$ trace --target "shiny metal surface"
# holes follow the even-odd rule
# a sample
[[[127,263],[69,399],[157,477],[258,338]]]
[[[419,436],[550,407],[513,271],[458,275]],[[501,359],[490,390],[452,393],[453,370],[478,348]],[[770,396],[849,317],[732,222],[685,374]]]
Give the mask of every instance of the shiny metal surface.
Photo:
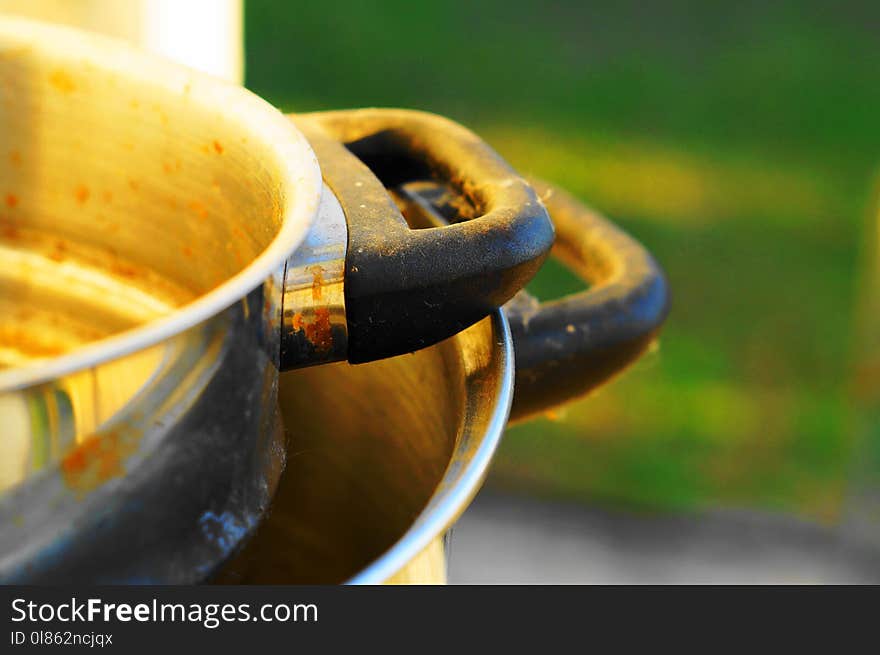
[[[283,264],[311,226],[321,190],[319,167],[309,146],[287,119],[266,103],[243,90],[148,57],[117,43],[64,29],[0,17],[0,343],[0,546],[0,582],[193,582],[210,573],[252,529],[267,506],[283,466],[285,452],[276,399],[280,341]]]
[[[276,399],[277,371],[271,361],[278,345],[262,341],[262,287],[216,317],[156,347],[150,359],[132,355],[117,362],[129,374],[142,376],[145,382],[129,402],[108,406],[96,431],[80,433],[73,426],[84,410],[98,411],[112,391],[114,377],[103,366],[83,374],[81,388],[64,379],[30,391],[23,399],[35,418],[38,401],[49,420],[31,422],[31,461],[37,473],[0,493],[0,582],[183,583],[199,581],[224,560],[253,528],[266,509],[283,466],[285,452]],[[73,393],[86,389],[92,381],[96,396],[78,396]]]
[[[456,337],[460,349],[458,353],[465,373],[465,407],[448,464],[428,503],[405,533],[391,548],[347,580],[352,584],[378,584],[402,576],[406,567],[424,565],[424,560],[435,561],[438,542],[467,507],[481,485],[504,431],[513,398],[513,377],[514,367],[513,344],[504,313],[500,311],[489,319]]]
[[[330,189],[324,185],[317,218],[306,237],[288,261],[285,269],[282,303],[281,358],[282,368],[292,368],[343,360],[347,359],[348,347],[344,286],[345,262],[348,232],[342,207]]]
[[[279,401],[289,441],[288,462],[269,514],[243,552],[224,569],[217,581],[251,583],[375,583],[387,581],[442,582],[444,563],[440,539],[476,493],[503,432],[512,396],[513,369],[512,348],[505,317],[498,312],[449,340],[415,353],[355,366],[342,363],[293,371],[280,375]]]
[[[0,393],[42,383],[154,345],[218,314],[275,275],[307,232],[316,214],[321,187],[319,166],[307,142],[280,112],[247,91],[143,54],[114,41],[68,29],[0,17],[0,267],[5,307],[0,315],[0,343],[6,368],[0,369]]]

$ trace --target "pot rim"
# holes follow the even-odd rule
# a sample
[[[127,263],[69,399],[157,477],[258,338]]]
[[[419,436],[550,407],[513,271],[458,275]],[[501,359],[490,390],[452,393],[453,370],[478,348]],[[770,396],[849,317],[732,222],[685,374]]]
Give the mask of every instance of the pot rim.
[[[513,398],[515,364],[513,342],[508,320],[503,310],[498,308],[490,316],[496,337],[494,344],[499,350],[500,375],[493,403],[494,410],[485,431],[465,434],[456,444],[445,472],[430,500],[400,539],[378,558],[347,580],[344,584],[365,585],[381,584],[400,571],[434,540],[444,534],[466,509],[480,488],[505,430]]]
[[[297,128],[275,107],[244,88],[139,50],[121,41],[71,28],[0,15],[0,55],[16,56],[31,51],[60,60],[66,60],[78,68],[87,67],[152,86],[206,107],[219,108],[230,123],[245,126],[250,135],[268,145],[276,160],[272,164],[277,170],[281,224],[273,240],[248,266],[210,291],[167,316],[77,348],[69,353],[29,366],[0,370],[0,393],[13,391],[45,382],[157,344],[207,320],[244,297],[279,271],[288,257],[302,241],[316,216],[322,187],[320,167],[311,146]]]

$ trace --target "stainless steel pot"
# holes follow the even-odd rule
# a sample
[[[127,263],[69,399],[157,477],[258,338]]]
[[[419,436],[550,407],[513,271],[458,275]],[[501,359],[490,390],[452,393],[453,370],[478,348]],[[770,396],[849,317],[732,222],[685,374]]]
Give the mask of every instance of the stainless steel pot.
[[[225,559],[263,514],[277,482],[285,455],[276,404],[278,370],[342,359],[360,362],[427,347],[475,323],[513,295],[533,274],[553,242],[552,226],[532,189],[472,133],[442,118],[404,111],[337,112],[296,118],[321,156],[321,166],[303,135],[275,109],[244,90],[145,55],[114,41],[64,28],[0,18],[0,178],[4,187],[0,229],[0,412],[3,434],[0,480],[0,580],[188,581],[199,579]],[[351,151],[383,158],[383,175],[409,170],[432,175],[460,193],[473,220],[436,229],[411,231],[376,177]]]
[[[659,266],[639,244],[564,192],[541,183],[537,185],[558,229],[554,253],[591,285],[589,290],[543,305],[523,294],[499,312],[446,341],[413,354],[355,366],[342,364],[291,371],[280,376],[279,401],[289,439],[289,459],[273,505],[252,540],[219,574],[215,581],[253,584],[288,583],[440,583],[446,581],[445,535],[479,488],[509,417],[517,421],[579,396],[618,373],[639,356],[655,337],[668,309],[668,289]],[[435,213],[428,199],[437,197],[425,182],[396,190],[407,212]]]

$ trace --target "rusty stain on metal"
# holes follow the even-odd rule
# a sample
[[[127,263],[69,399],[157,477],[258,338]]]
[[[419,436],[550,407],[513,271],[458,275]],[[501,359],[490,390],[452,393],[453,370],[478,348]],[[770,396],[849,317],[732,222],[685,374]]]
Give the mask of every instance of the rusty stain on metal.
[[[74,191],[74,195],[76,199],[79,204],[84,204],[89,198],[90,192],[87,186],[82,184],[78,185]]]
[[[54,249],[47,256],[54,261],[59,262],[63,261],[66,257],[67,250],[67,245],[64,241],[58,240],[54,243]]]
[[[302,331],[304,324],[304,319],[302,313],[298,312],[293,315],[292,320],[292,328],[296,331]]]
[[[12,241],[17,240],[21,237],[20,232],[17,226],[13,224],[6,222],[2,222],[0,225],[0,233],[5,239]]]
[[[313,277],[312,292],[312,299],[317,301],[321,299],[324,282],[323,273],[323,268],[319,265],[314,265],[308,268]]]
[[[132,279],[139,277],[139,271],[133,266],[121,261],[113,261],[110,266],[110,271],[122,277]]]
[[[29,330],[13,325],[0,325],[0,347],[10,347],[34,357],[54,357],[62,354],[67,350],[57,344],[48,342],[36,336]]]
[[[315,347],[319,353],[327,352],[331,349],[333,342],[329,308],[323,307],[315,309],[315,318],[314,322],[306,324],[304,327],[306,337]]]
[[[208,217],[208,210],[205,204],[198,200],[194,200],[189,203],[189,207],[197,217],[203,220]]]
[[[132,433],[126,433],[116,430],[105,433],[97,433],[87,437],[61,459],[60,469],[65,483],[70,489],[82,493],[92,491],[111,479],[124,476],[124,460],[137,450],[137,436]]]
[[[294,313],[291,322],[292,329],[298,332],[302,331],[308,341],[315,349],[319,353],[325,353],[331,350],[333,344],[332,327],[330,316],[330,309],[326,307],[319,307],[314,310],[314,321],[308,322],[301,312]]]

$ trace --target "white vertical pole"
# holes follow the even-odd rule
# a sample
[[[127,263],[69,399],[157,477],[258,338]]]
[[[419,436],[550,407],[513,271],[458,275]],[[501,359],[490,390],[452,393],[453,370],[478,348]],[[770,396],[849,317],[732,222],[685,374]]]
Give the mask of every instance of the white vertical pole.
[[[124,39],[147,50],[175,60],[186,65],[237,83],[243,83],[243,0],[0,0],[0,12],[15,14],[52,22],[57,22]]]

